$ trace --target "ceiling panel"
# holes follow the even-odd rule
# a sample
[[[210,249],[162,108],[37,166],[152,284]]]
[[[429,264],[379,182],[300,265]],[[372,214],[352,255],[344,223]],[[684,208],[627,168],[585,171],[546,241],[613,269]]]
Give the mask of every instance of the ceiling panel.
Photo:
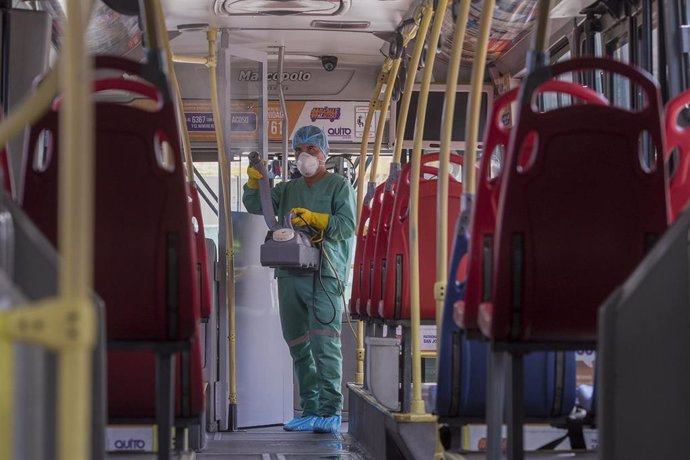
[[[335,16],[306,15],[302,16],[231,16],[214,14],[215,0],[163,0],[168,30],[175,30],[180,25],[192,23],[207,23],[215,26],[229,29],[231,43],[274,53],[274,46],[285,45],[288,56],[293,55],[295,61],[300,56],[336,55],[342,63],[353,62],[379,64],[383,59],[380,49],[384,43],[382,39],[376,37],[373,33],[390,32],[394,30],[406,14],[419,4],[420,0],[351,0],[349,9],[343,14]],[[187,32],[172,40],[173,50],[178,53],[202,53],[206,50],[205,34],[201,32]],[[327,19],[332,20],[369,22],[370,26],[366,30],[349,31],[317,30],[311,27],[313,19]]]

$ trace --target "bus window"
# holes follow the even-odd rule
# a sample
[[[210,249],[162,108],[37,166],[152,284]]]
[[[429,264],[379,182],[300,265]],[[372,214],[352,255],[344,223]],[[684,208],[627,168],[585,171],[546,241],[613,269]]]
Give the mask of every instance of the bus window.
[[[218,246],[219,218],[218,214],[219,208],[219,173],[218,162],[196,162],[194,166],[196,170],[195,179],[200,199],[205,233],[206,237],[212,239]]]
[[[616,106],[629,109],[633,109],[632,92],[632,88],[628,79],[619,75],[608,76],[608,97],[612,104]],[[620,62],[629,62],[630,53],[628,40],[626,36],[615,39],[607,44],[607,55]]]

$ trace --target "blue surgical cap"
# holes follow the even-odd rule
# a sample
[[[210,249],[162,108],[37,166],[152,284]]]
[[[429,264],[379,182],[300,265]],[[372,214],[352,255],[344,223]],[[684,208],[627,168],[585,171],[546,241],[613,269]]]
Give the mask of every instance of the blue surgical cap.
[[[313,125],[308,125],[300,128],[293,134],[292,145],[293,149],[302,144],[311,144],[316,146],[323,152],[324,156],[328,156],[329,146],[327,135],[321,128]]]

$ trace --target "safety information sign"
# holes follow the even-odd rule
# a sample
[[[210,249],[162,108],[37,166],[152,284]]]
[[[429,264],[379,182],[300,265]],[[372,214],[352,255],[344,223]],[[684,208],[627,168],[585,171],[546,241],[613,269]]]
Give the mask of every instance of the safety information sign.
[[[290,139],[298,127],[306,125],[316,125],[325,131],[331,143],[360,143],[364,132],[364,127],[369,105],[363,101],[306,101],[288,100],[286,104],[288,119],[288,134]],[[257,100],[233,100],[230,104],[230,142],[243,146],[258,145],[261,123],[261,108]],[[192,141],[215,142],[215,126],[210,100],[184,100],[183,104],[187,126]],[[282,131],[283,115],[279,101],[270,100],[267,109],[267,133],[269,142],[282,142]],[[376,110],[369,133],[368,142],[374,142],[377,124],[381,114]]]
[[[135,451],[142,452],[154,452],[154,426],[109,426],[106,431],[107,452],[131,452]]]
[[[436,326],[420,326],[421,344],[421,351],[436,351],[437,333]]]

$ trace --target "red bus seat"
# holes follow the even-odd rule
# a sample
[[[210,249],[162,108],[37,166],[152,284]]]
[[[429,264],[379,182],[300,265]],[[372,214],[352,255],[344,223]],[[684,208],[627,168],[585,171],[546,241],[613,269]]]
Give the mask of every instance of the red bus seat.
[[[109,351],[109,413],[121,417],[151,416],[150,407],[133,409],[140,401],[148,400],[152,405],[160,403],[160,395],[169,393],[170,386],[165,380],[152,388],[148,384],[140,385],[155,374],[154,356],[179,354],[180,378],[189,380],[189,386],[178,392],[180,413],[196,417],[203,409],[203,388],[201,372],[201,352],[196,338],[200,311],[196,267],[197,259],[188,189],[185,179],[173,104],[158,97],[159,109],[153,112],[126,105],[98,102],[95,107],[95,200],[94,280],[96,291],[106,304]],[[31,128],[25,156],[23,206],[27,213],[50,240],[57,246],[57,205],[59,126],[57,107],[48,113]],[[125,59],[96,57],[97,67],[117,70],[132,75],[142,76],[142,65]],[[43,165],[37,157],[38,137],[44,132],[51,133]]]
[[[381,212],[386,185],[385,182],[380,184],[376,187],[374,197],[371,203],[371,208],[369,217],[367,234],[362,261],[362,270],[359,311],[362,316],[372,316],[368,307],[372,292],[374,255],[377,236],[383,224]]]
[[[115,420],[140,419],[151,419],[156,417],[156,398],[151,396],[156,394],[155,354],[149,351],[108,351],[108,417]],[[192,341],[190,350],[178,353],[175,359],[175,417],[188,419],[197,416],[203,411],[204,405],[203,385],[201,340],[197,331]]]
[[[372,259],[369,266],[371,285],[370,294],[366,306],[367,314],[371,317],[380,317],[378,308],[385,282],[384,272],[386,265],[386,257],[396,190],[398,182],[398,180],[385,183],[381,202],[380,213],[379,226],[373,246]],[[407,164],[401,169],[408,169],[411,165]]]
[[[649,75],[624,64],[607,59],[588,58],[567,61],[543,68],[527,77],[522,91],[529,91],[524,97],[511,140],[504,169],[499,204],[491,299],[481,304],[478,321],[482,333],[495,341],[568,344],[595,342],[597,313],[599,306],[612,290],[626,279],[667,225],[667,194],[663,155],[656,155],[652,169],[647,171],[641,163],[639,148],[642,132],[648,132],[657,152],[664,152],[658,86]],[[546,80],[561,74],[596,69],[624,76],[643,91],[646,106],[637,112],[610,106],[576,105],[537,114],[532,102],[534,90]],[[516,152],[520,152],[524,141],[534,135],[538,141],[532,156],[524,168],[520,168]]]
[[[380,209],[380,217],[375,239],[373,254],[373,260],[370,261],[369,268],[369,278],[371,281],[371,286],[369,298],[366,304],[366,308],[367,314],[371,317],[380,317],[379,307],[383,292],[385,288],[385,274],[387,263],[387,256],[389,236],[392,223],[392,218],[397,186],[399,182],[400,175],[396,181],[387,181],[383,193]],[[422,165],[422,174],[432,176],[437,175],[438,169],[430,166]],[[401,174],[411,168],[411,164],[407,163],[401,169]]]
[[[379,315],[386,320],[408,320],[410,316],[409,273],[409,226],[408,213],[410,194],[410,178],[411,168],[403,168],[398,184],[393,208],[386,260],[385,289],[379,304]],[[419,201],[419,235],[428,235],[420,239],[419,246],[420,268],[420,282],[421,320],[433,320],[436,316],[436,306],[434,296],[434,287],[436,280],[436,244],[437,194],[438,178],[427,179],[420,176]],[[459,213],[462,190],[462,183],[451,176],[449,186],[448,209],[448,246],[452,246],[454,225]],[[435,153],[422,155],[422,176],[426,175],[424,165],[439,160],[439,155]],[[463,161],[461,156],[452,153],[451,162],[462,166]]]
[[[464,300],[456,301],[454,318],[458,326],[468,331],[478,331],[477,315],[480,303],[488,299],[491,294],[494,233],[496,226],[496,215],[501,187],[501,171],[494,178],[490,178],[491,156],[497,147],[508,147],[511,129],[502,122],[503,111],[516,100],[519,88],[515,88],[497,98],[491,113],[484,141],[484,154],[481,160],[477,183],[477,190],[473,207],[471,226],[469,251],[467,263],[468,269]],[[608,105],[608,101],[596,92],[578,84],[557,80],[550,80],[539,87],[538,92],[555,92],[568,94],[590,104]],[[525,165],[532,150],[532,145],[526,146],[521,151],[521,164]],[[463,281],[459,276],[457,281]]]
[[[667,106],[665,122],[666,138],[666,155],[668,159],[674,149],[678,149],[677,163],[673,174],[670,180],[669,192],[670,198],[671,216],[674,221],[687,205],[690,200],[690,128],[686,127],[681,127],[678,123],[678,118],[681,113],[690,103],[690,90],[682,93],[670,102]]]
[[[366,201],[363,203],[358,230],[356,238],[353,277],[350,304],[349,302],[350,313],[362,316],[364,312],[361,301],[362,293],[361,285],[364,271],[363,264],[364,254],[368,237],[368,231],[369,219],[371,215],[371,202]]]

